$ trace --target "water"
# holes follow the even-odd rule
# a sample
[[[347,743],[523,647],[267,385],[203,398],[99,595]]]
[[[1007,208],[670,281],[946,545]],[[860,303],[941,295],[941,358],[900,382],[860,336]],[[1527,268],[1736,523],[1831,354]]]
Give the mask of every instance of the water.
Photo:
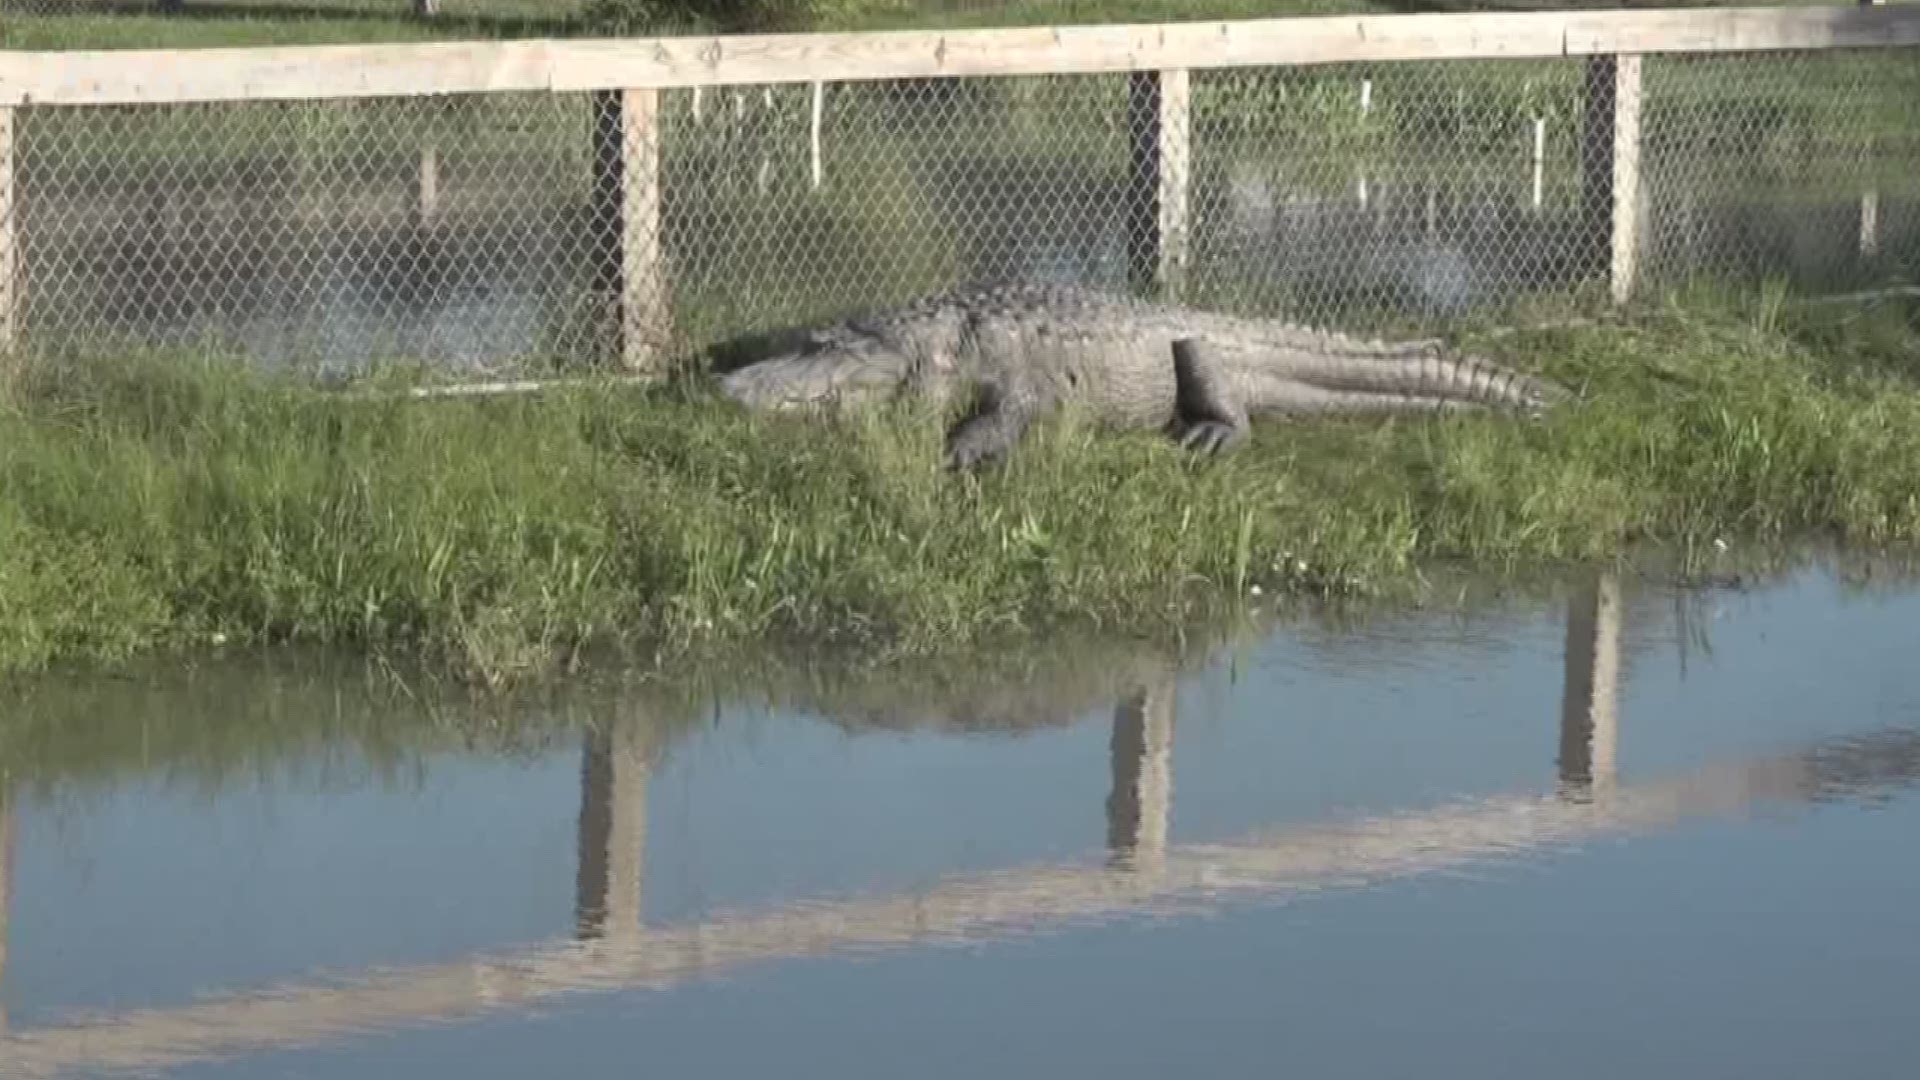
[[[1908,1014],[1920,977],[1920,863],[1906,856],[1920,818],[1920,675],[1910,662],[1920,589],[1853,582],[1819,568],[1744,592],[1681,593],[1636,580],[1577,583],[1558,601],[1293,626],[1179,665],[1146,649],[1064,644],[1024,669],[999,664],[945,683],[782,667],[701,693],[606,677],[502,703],[368,682],[352,664],[235,662],[42,688],[13,707],[0,750],[8,791],[0,1076],[341,1077],[689,1074],[1162,1076],[1199,1059],[1233,1075],[1292,1068],[1310,1075],[1881,1076],[1904,1074],[1920,1043]]]

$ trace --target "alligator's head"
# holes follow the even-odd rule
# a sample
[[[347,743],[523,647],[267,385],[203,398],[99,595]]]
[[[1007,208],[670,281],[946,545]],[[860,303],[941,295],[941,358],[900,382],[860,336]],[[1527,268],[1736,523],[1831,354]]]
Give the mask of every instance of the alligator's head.
[[[908,377],[908,364],[898,352],[875,338],[859,335],[823,333],[789,344],[784,350],[727,371],[719,380],[723,393],[753,409],[776,410],[877,400],[896,395]]]

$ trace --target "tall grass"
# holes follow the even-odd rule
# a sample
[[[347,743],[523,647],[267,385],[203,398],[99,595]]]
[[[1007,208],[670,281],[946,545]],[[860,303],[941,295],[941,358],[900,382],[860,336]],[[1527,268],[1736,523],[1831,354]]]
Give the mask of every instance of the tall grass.
[[[19,366],[0,412],[0,665],[13,669],[207,643],[300,641],[419,653],[496,683],[542,669],[598,644],[672,650],[779,635],[925,655],[1062,626],[1160,631],[1246,597],[1412,592],[1435,560],[1464,560],[1495,569],[1606,558],[1647,542],[1687,550],[1821,535],[1857,543],[1908,543],[1920,537],[1920,320],[1911,307],[1814,319],[1774,298],[1744,304],[1688,298],[1622,325],[1499,337],[1493,353],[1581,388],[1583,401],[1537,424],[1492,417],[1261,425],[1249,448],[1222,461],[1196,461],[1152,433],[1109,435],[1067,418],[1044,425],[1006,468],[971,478],[938,470],[944,419],[905,408],[807,420],[744,415],[690,383],[648,392],[589,387],[494,400],[339,397],[195,357],[106,358]]]

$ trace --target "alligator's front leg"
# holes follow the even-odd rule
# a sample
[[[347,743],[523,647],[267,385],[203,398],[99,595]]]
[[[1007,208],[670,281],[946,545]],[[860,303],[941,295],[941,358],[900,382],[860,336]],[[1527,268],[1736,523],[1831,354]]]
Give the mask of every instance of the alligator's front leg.
[[[1007,393],[1004,388],[992,385],[982,388],[974,413],[949,431],[945,463],[949,469],[967,469],[1004,457],[1024,436],[1033,419],[1033,411],[1020,395]]]
[[[1244,402],[1207,345],[1199,339],[1186,338],[1173,342],[1172,353],[1176,386],[1176,397],[1172,433],[1185,448],[1208,453],[1220,453],[1245,440],[1250,432],[1250,423]]]

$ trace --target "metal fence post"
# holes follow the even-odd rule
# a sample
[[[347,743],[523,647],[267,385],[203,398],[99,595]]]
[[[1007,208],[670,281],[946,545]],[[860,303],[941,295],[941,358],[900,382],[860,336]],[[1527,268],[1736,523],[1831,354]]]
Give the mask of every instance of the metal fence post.
[[[1591,57],[1587,70],[1583,143],[1583,191],[1589,239],[1598,244],[1604,236],[1611,295],[1616,304],[1627,302],[1633,291],[1637,272],[1640,204],[1640,118],[1642,95],[1642,57],[1637,54],[1616,54]]]
[[[440,202],[440,165],[437,145],[430,143],[420,150],[418,170],[418,218],[423,224],[431,222],[437,216]]]
[[[1127,116],[1130,144],[1130,167],[1127,202],[1129,271],[1135,288],[1147,289],[1155,286],[1172,295],[1180,290],[1187,261],[1189,206],[1190,114],[1190,78],[1186,68],[1132,73],[1129,77]]]
[[[1879,194],[1876,188],[1870,187],[1861,194],[1859,214],[1858,251],[1861,257],[1871,259],[1879,254]]]

